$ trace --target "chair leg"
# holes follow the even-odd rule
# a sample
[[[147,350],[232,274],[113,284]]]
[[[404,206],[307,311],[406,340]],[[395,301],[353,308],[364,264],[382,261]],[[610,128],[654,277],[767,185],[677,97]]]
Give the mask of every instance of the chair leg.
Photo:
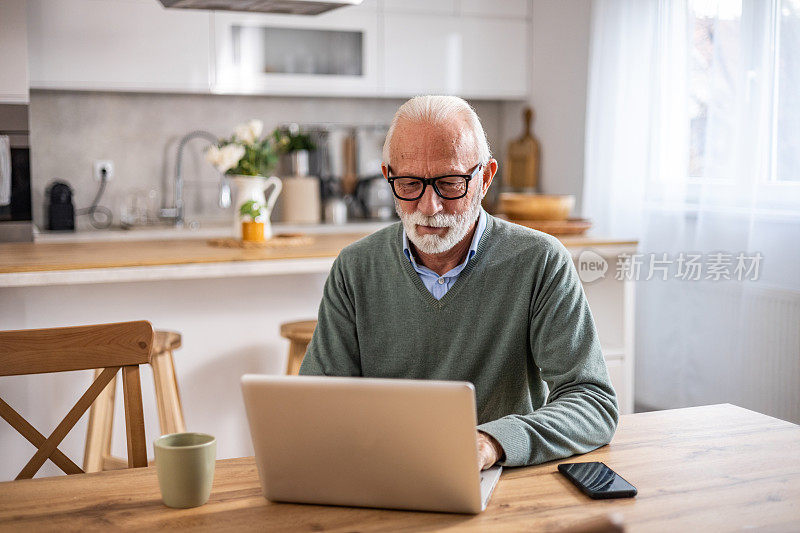
[[[87,472],[98,472],[104,469],[104,458],[110,456],[114,413],[116,378],[109,383],[90,408],[89,415],[85,448],[83,470]],[[103,369],[96,369],[94,373],[95,380],[100,374]]]
[[[287,375],[297,375],[301,366],[307,348],[306,344],[294,341],[291,341],[286,371]]]
[[[84,471],[93,472],[127,468],[128,461],[111,455],[116,381],[112,381],[93,404],[90,409],[84,458]],[[172,349],[166,349],[161,352],[153,354],[151,361],[155,388],[156,400],[161,434],[185,432],[185,423],[175,369]],[[164,344],[174,347],[180,347],[180,337],[178,341]],[[94,372],[96,378],[103,369],[101,369]]]
[[[179,388],[177,380],[177,374],[175,370],[174,362],[174,358],[171,349],[169,353],[170,368],[173,382],[174,382],[175,396],[177,403],[177,408],[180,415],[181,425],[181,431],[185,431],[185,427],[183,411]]]
[[[123,383],[127,441],[128,464],[129,468],[147,466],[147,456],[143,412],[141,400],[141,390],[138,364],[123,367]]]
[[[173,355],[171,350],[167,350],[154,355],[151,361],[161,433],[166,434],[181,432],[185,432],[185,425],[174,367]]]

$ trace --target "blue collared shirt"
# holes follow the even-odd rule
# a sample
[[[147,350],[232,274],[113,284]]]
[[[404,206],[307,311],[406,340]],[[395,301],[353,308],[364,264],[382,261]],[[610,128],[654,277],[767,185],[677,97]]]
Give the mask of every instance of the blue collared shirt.
[[[403,249],[404,253],[409,260],[425,286],[432,295],[439,301],[454,284],[469,261],[477,252],[478,244],[486,226],[486,216],[485,211],[481,208],[475,233],[466,257],[464,261],[460,264],[441,276],[430,269],[417,263],[410,249],[409,241],[404,228],[402,234]]]

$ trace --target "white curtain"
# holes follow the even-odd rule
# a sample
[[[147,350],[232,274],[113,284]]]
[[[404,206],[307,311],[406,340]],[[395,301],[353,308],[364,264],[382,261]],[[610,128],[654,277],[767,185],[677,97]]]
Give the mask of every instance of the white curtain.
[[[635,401],[642,408],[667,408],[727,402],[800,423],[800,0],[594,0],[587,111],[584,216],[593,220],[598,234],[638,237],[640,254],[632,260],[626,275],[637,279]]]

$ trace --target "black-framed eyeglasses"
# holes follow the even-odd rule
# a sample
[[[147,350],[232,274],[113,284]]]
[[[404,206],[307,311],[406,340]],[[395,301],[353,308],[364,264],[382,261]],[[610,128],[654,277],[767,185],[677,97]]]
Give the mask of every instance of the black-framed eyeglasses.
[[[431,185],[440,198],[451,200],[462,198],[467,194],[469,183],[482,169],[484,163],[479,163],[470,174],[458,174],[446,175],[430,178],[425,178],[410,176],[391,176],[387,178],[392,187],[394,195],[400,200],[411,201],[419,199],[424,195],[426,187]],[[392,173],[391,167],[387,167],[387,173]]]

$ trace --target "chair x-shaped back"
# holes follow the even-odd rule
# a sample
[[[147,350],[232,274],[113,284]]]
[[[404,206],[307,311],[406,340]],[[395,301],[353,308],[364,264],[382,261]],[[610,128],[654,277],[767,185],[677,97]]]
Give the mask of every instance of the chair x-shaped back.
[[[83,473],[82,469],[58,449],[59,445],[99,395],[116,376],[117,372],[122,369],[129,467],[147,467],[147,461],[139,370],[139,364],[149,364],[154,343],[154,329],[147,320],[112,324],[0,332],[0,376],[26,375],[103,368],[86,391],[48,437],[44,436],[0,397],[0,416],[38,449],[15,479],[31,479],[49,458],[67,474]]]

